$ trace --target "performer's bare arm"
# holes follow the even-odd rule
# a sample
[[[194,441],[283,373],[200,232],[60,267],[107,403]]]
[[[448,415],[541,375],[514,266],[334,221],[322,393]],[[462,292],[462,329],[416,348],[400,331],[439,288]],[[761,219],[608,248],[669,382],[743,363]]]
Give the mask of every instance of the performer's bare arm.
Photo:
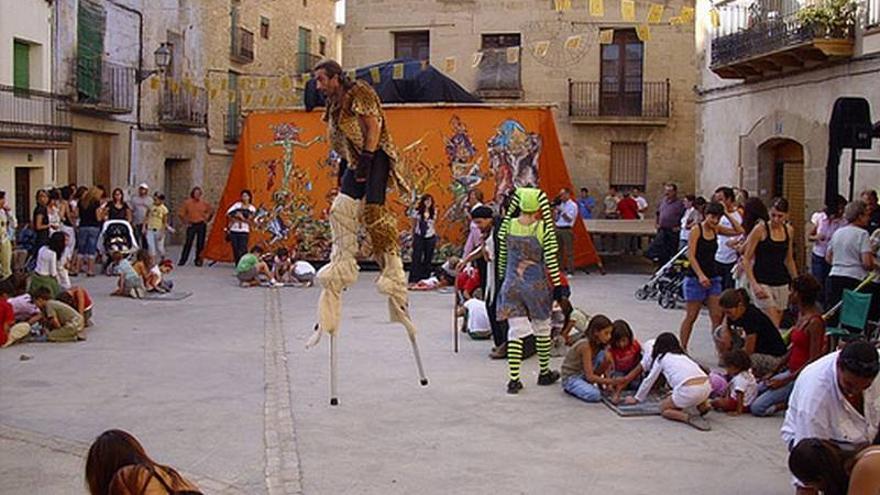
[[[318,142],[324,141],[322,136],[318,136],[307,142],[303,143],[296,141],[292,142],[293,145],[297,147],[303,148],[307,148]]]
[[[374,116],[360,116],[361,127],[365,135],[364,140],[364,150],[371,153],[376,151],[379,143],[381,129],[381,125],[378,117]]]

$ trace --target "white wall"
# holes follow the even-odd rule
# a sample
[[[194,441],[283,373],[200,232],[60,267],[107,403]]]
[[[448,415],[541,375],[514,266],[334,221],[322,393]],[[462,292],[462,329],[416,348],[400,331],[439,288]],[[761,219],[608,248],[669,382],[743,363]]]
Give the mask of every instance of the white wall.
[[[51,81],[51,35],[52,31],[51,18],[51,6],[44,0],[0,0],[0,84],[12,85],[13,79],[13,40],[17,39],[41,46],[32,48],[31,55],[31,87],[35,89],[49,90]]]

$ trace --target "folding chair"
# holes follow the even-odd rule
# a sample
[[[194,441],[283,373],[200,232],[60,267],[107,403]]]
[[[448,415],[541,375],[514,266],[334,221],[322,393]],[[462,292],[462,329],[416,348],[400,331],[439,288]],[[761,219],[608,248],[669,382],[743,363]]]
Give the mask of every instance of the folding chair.
[[[826,329],[826,335],[830,340],[829,350],[836,348],[837,340],[840,339],[848,340],[863,334],[866,328],[868,320],[868,315],[872,298],[872,294],[868,293],[862,293],[846,289],[843,293],[841,301],[842,305],[838,326]]]

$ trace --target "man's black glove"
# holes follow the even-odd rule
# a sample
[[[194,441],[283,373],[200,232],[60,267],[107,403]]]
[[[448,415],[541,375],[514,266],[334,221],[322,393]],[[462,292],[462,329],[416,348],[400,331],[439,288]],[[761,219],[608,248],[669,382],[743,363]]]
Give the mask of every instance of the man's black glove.
[[[358,160],[355,178],[356,182],[363,183],[367,181],[368,175],[374,159],[374,153],[365,150],[361,152]]]
[[[567,299],[570,295],[570,289],[562,285],[553,287],[553,301],[559,301],[563,299]]]

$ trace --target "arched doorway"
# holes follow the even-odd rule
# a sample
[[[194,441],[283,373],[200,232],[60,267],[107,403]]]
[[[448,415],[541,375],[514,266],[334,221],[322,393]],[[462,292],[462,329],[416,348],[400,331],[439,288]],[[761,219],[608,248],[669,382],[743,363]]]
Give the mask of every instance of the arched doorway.
[[[795,260],[800,271],[807,271],[806,259],[806,247],[807,219],[805,199],[804,164],[804,149],[802,144],[790,139],[776,138],[764,142],[758,149],[758,196],[769,206],[774,197],[785,197],[790,203],[790,220],[795,229],[794,248]]]

